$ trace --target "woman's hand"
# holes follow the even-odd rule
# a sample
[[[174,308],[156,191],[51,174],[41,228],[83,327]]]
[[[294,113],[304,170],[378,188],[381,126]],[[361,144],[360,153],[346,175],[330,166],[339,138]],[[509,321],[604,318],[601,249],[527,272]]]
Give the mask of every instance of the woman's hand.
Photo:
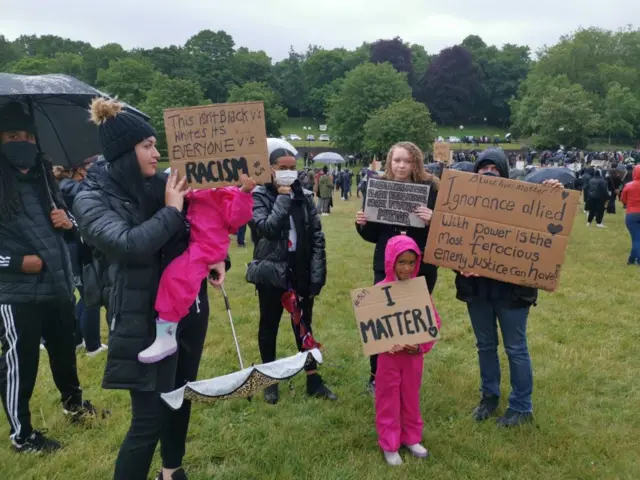
[[[564,185],[559,181],[555,179],[550,179],[543,181],[542,185],[548,186],[554,188],[564,188]]]
[[[186,186],[186,176],[184,177],[178,182],[177,177],[177,170],[173,170],[168,178],[165,190],[165,205],[168,207],[174,207],[181,213],[184,205],[184,196],[192,190]]]
[[[21,268],[22,272],[28,274],[37,274],[41,272],[43,265],[42,260],[36,255],[28,255],[23,257],[23,260]]]
[[[423,221],[424,221],[426,225],[429,225],[432,217],[433,211],[427,207],[425,206],[420,206],[415,209],[414,213]]]
[[[252,178],[245,174],[242,174],[240,177],[241,185],[242,183],[241,191],[245,193],[251,193],[256,186],[257,184]]]
[[[366,225],[368,221],[368,217],[367,216],[363,211],[358,211],[356,215],[356,224],[362,226]]]
[[[73,228],[73,224],[68,217],[66,213],[63,209],[55,209],[51,211],[50,217],[54,228],[58,229],[69,230]]]
[[[209,278],[209,283],[215,288],[221,288],[225,280],[226,273],[225,262],[224,261],[208,266],[210,271]]]

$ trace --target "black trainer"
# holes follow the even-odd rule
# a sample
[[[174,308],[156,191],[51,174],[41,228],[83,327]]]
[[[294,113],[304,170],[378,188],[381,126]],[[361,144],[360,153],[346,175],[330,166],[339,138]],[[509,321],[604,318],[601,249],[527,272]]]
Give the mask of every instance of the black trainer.
[[[78,422],[82,421],[86,419],[94,419],[98,418],[99,413],[97,409],[93,406],[89,400],[85,400],[79,405],[65,405],[63,408],[63,413],[68,416],[69,416],[72,422]],[[101,415],[103,419],[104,418],[110,415],[110,411],[104,410]]]
[[[312,397],[321,398],[333,401],[337,400],[337,396],[325,385],[320,375],[316,373],[317,374],[307,375],[307,394]]]
[[[25,439],[16,438],[12,440],[12,444],[15,451],[22,453],[23,452],[49,453],[61,449],[62,445],[57,441],[53,439],[45,437],[46,430],[39,431],[34,429],[30,436]]]
[[[264,390],[264,398],[267,403],[274,405],[278,403],[279,397],[279,387],[277,383],[269,386]]]
[[[513,427],[522,425],[530,423],[533,421],[533,414],[530,412],[518,412],[509,408],[508,408],[503,416],[499,417],[496,422],[498,426],[505,427]]]
[[[156,479],[157,480],[188,480],[186,473],[183,468],[179,468],[172,474],[170,478],[165,478],[162,473],[162,471],[160,471]]]
[[[474,409],[473,414],[473,418],[478,422],[484,421],[491,417],[497,409],[499,402],[499,397],[492,395],[483,393],[481,400],[478,406]]]

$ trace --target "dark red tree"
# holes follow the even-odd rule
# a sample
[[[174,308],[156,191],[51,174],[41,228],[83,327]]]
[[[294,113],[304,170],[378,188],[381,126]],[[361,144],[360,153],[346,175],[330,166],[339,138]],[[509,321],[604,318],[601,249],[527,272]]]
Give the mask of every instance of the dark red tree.
[[[412,53],[410,47],[405,44],[399,36],[393,39],[387,40],[380,39],[371,45],[370,58],[373,63],[381,63],[388,62],[393,66],[396,71],[407,73],[410,81],[413,75]]]

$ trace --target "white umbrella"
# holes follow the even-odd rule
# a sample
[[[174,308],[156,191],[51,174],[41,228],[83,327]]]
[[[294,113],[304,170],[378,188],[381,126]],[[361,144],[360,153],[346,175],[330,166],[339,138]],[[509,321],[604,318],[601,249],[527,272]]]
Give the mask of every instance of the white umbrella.
[[[285,149],[293,153],[298,157],[298,152],[296,148],[291,144],[287,141],[279,138],[267,138],[268,151],[270,155],[274,150],[281,148],[281,149]]]
[[[345,162],[343,157],[337,153],[333,152],[323,152],[314,157],[314,161],[329,164],[340,164]]]

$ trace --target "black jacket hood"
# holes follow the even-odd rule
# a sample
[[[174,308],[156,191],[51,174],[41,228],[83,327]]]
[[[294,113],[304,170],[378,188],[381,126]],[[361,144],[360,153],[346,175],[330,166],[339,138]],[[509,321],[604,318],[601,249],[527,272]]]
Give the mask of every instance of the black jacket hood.
[[[475,163],[474,168],[474,172],[477,173],[483,165],[488,163],[496,165],[502,178],[509,178],[509,171],[508,160],[503,150],[496,148],[491,148],[482,152]]]

